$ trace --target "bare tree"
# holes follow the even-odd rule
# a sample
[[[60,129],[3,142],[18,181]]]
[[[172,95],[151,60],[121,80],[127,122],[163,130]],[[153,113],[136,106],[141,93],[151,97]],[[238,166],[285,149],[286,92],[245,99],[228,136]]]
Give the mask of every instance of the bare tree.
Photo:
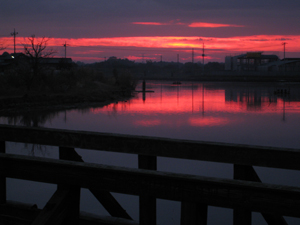
[[[28,42],[27,44],[23,44],[24,48],[24,52],[27,57],[28,55],[28,62],[31,72],[31,74],[26,76],[26,85],[28,90],[29,90],[31,86],[33,81],[37,79],[40,75],[44,67],[42,64],[42,60],[45,58],[49,58],[50,57],[54,54],[56,53],[52,48],[48,48],[47,44],[50,39],[50,38],[43,37],[40,39],[36,39],[34,34],[32,36],[28,38]]]
[[[6,47],[4,44],[5,43],[0,42],[0,51],[1,51],[7,48]]]
[[[50,39],[50,38],[43,37],[39,40],[36,40],[35,35],[32,35],[32,36],[28,38],[29,43],[24,45],[25,54],[30,57],[39,59],[42,58],[47,58],[51,56],[56,53],[52,48],[47,48],[47,44]]]

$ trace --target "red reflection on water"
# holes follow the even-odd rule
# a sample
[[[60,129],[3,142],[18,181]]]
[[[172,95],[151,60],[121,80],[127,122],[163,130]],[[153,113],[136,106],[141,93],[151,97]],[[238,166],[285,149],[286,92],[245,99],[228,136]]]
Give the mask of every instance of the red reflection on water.
[[[155,119],[151,120],[137,120],[133,122],[134,125],[139,126],[149,127],[161,125],[162,123],[162,121],[158,119]]]
[[[190,118],[189,120],[189,124],[192,126],[204,127],[205,126],[216,126],[225,125],[231,122],[230,121],[228,118],[223,118],[208,116],[210,117],[206,117]]]
[[[153,127],[157,126],[180,127],[189,125],[197,127],[220,126],[238,122],[234,115],[241,114],[285,114],[287,111],[300,113],[300,103],[294,100],[289,97],[289,102],[287,97],[274,95],[267,92],[262,93],[253,88],[253,92],[248,90],[245,92],[241,89],[225,89],[227,88],[212,89],[201,84],[193,84],[177,86],[170,84],[165,85],[155,84],[150,84],[149,89],[155,90],[154,93],[146,93],[144,100],[140,92],[137,97],[125,102],[114,103],[102,108],[91,109],[93,114],[103,113],[119,115],[133,115],[127,119],[135,126]]]

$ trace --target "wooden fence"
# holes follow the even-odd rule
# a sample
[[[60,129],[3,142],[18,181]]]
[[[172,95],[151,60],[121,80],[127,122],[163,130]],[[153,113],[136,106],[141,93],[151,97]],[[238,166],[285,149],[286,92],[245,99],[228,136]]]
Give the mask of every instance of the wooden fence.
[[[252,166],[256,166],[300,170],[300,150],[240,145],[211,143],[206,142],[181,140],[91,132],[65,130],[42,128],[34,128],[0,125],[0,222],[20,211],[21,218],[14,217],[18,222],[22,221],[27,224],[129,224],[156,225],[156,199],[176,200],[181,202],[181,224],[198,225],[207,224],[207,212],[208,206],[224,207],[233,209],[233,224],[251,225],[251,212],[260,212],[268,224],[277,225],[287,224],[283,216],[300,217],[300,188],[267,184],[262,183]],[[13,178],[57,184],[57,190],[42,210],[17,207],[6,201],[6,178]],[[227,163],[234,164],[234,174],[233,179],[225,179],[170,173],[157,171],[157,157],[165,157]],[[117,167],[83,162],[80,156],[76,153],[75,148],[134,154],[138,155],[138,169]],[[5,154],[5,142],[16,142],[58,146],[60,160],[27,156]],[[80,188],[88,188],[113,218],[109,221],[105,220],[91,220],[80,216]],[[132,221],[131,217],[109,192],[128,194],[139,196],[139,221]]]

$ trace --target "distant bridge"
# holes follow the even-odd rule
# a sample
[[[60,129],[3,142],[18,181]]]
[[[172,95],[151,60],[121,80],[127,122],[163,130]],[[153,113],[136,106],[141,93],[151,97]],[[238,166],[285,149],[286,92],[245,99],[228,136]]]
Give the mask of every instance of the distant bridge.
[[[233,223],[241,225],[251,225],[251,212],[260,212],[268,224],[277,225],[287,224],[283,216],[300,217],[300,188],[281,185],[262,184],[252,166],[256,166],[300,170],[300,150],[228,144],[223,144],[195,141],[190,141],[103,133],[40,128],[34,128],[0,125],[0,224],[7,224],[74,224],[131,224],[152,225],[156,224],[156,198],[181,201],[181,224],[198,225],[209,224],[207,217],[208,206],[224,207],[233,209]],[[227,163],[234,164],[234,179],[225,179],[170,173],[157,171],[157,157],[165,157]],[[56,184],[58,188],[43,209],[33,208],[20,203],[12,203],[6,200],[6,178],[14,178]],[[83,162],[80,156],[76,153],[75,148],[134,154],[138,155],[138,168],[136,169],[88,163]],[[5,142],[16,142],[58,146],[60,159],[51,159],[9,154],[5,154]],[[79,208],[80,204],[80,188],[86,188],[90,190],[111,216],[111,218],[94,218],[81,215]],[[140,221],[133,221],[131,217],[109,192],[120,193],[139,196],[139,207]]]

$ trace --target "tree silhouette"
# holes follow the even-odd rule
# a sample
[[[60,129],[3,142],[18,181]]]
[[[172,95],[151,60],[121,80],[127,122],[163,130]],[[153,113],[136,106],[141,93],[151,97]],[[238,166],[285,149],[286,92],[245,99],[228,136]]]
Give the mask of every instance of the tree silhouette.
[[[4,43],[0,43],[0,51],[6,49],[6,45],[5,47]]]
[[[28,64],[30,68],[31,72],[29,76],[27,74],[26,81],[26,85],[28,90],[30,90],[33,81],[37,79],[40,75],[42,71],[45,67],[42,63],[43,58],[48,58],[52,56],[52,55],[56,53],[52,48],[48,48],[47,44],[50,39],[50,38],[43,37],[40,39],[36,39],[34,34],[32,36],[28,38],[28,43],[24,44],[23,43],[24,49],[24,53],[28,58]]]

